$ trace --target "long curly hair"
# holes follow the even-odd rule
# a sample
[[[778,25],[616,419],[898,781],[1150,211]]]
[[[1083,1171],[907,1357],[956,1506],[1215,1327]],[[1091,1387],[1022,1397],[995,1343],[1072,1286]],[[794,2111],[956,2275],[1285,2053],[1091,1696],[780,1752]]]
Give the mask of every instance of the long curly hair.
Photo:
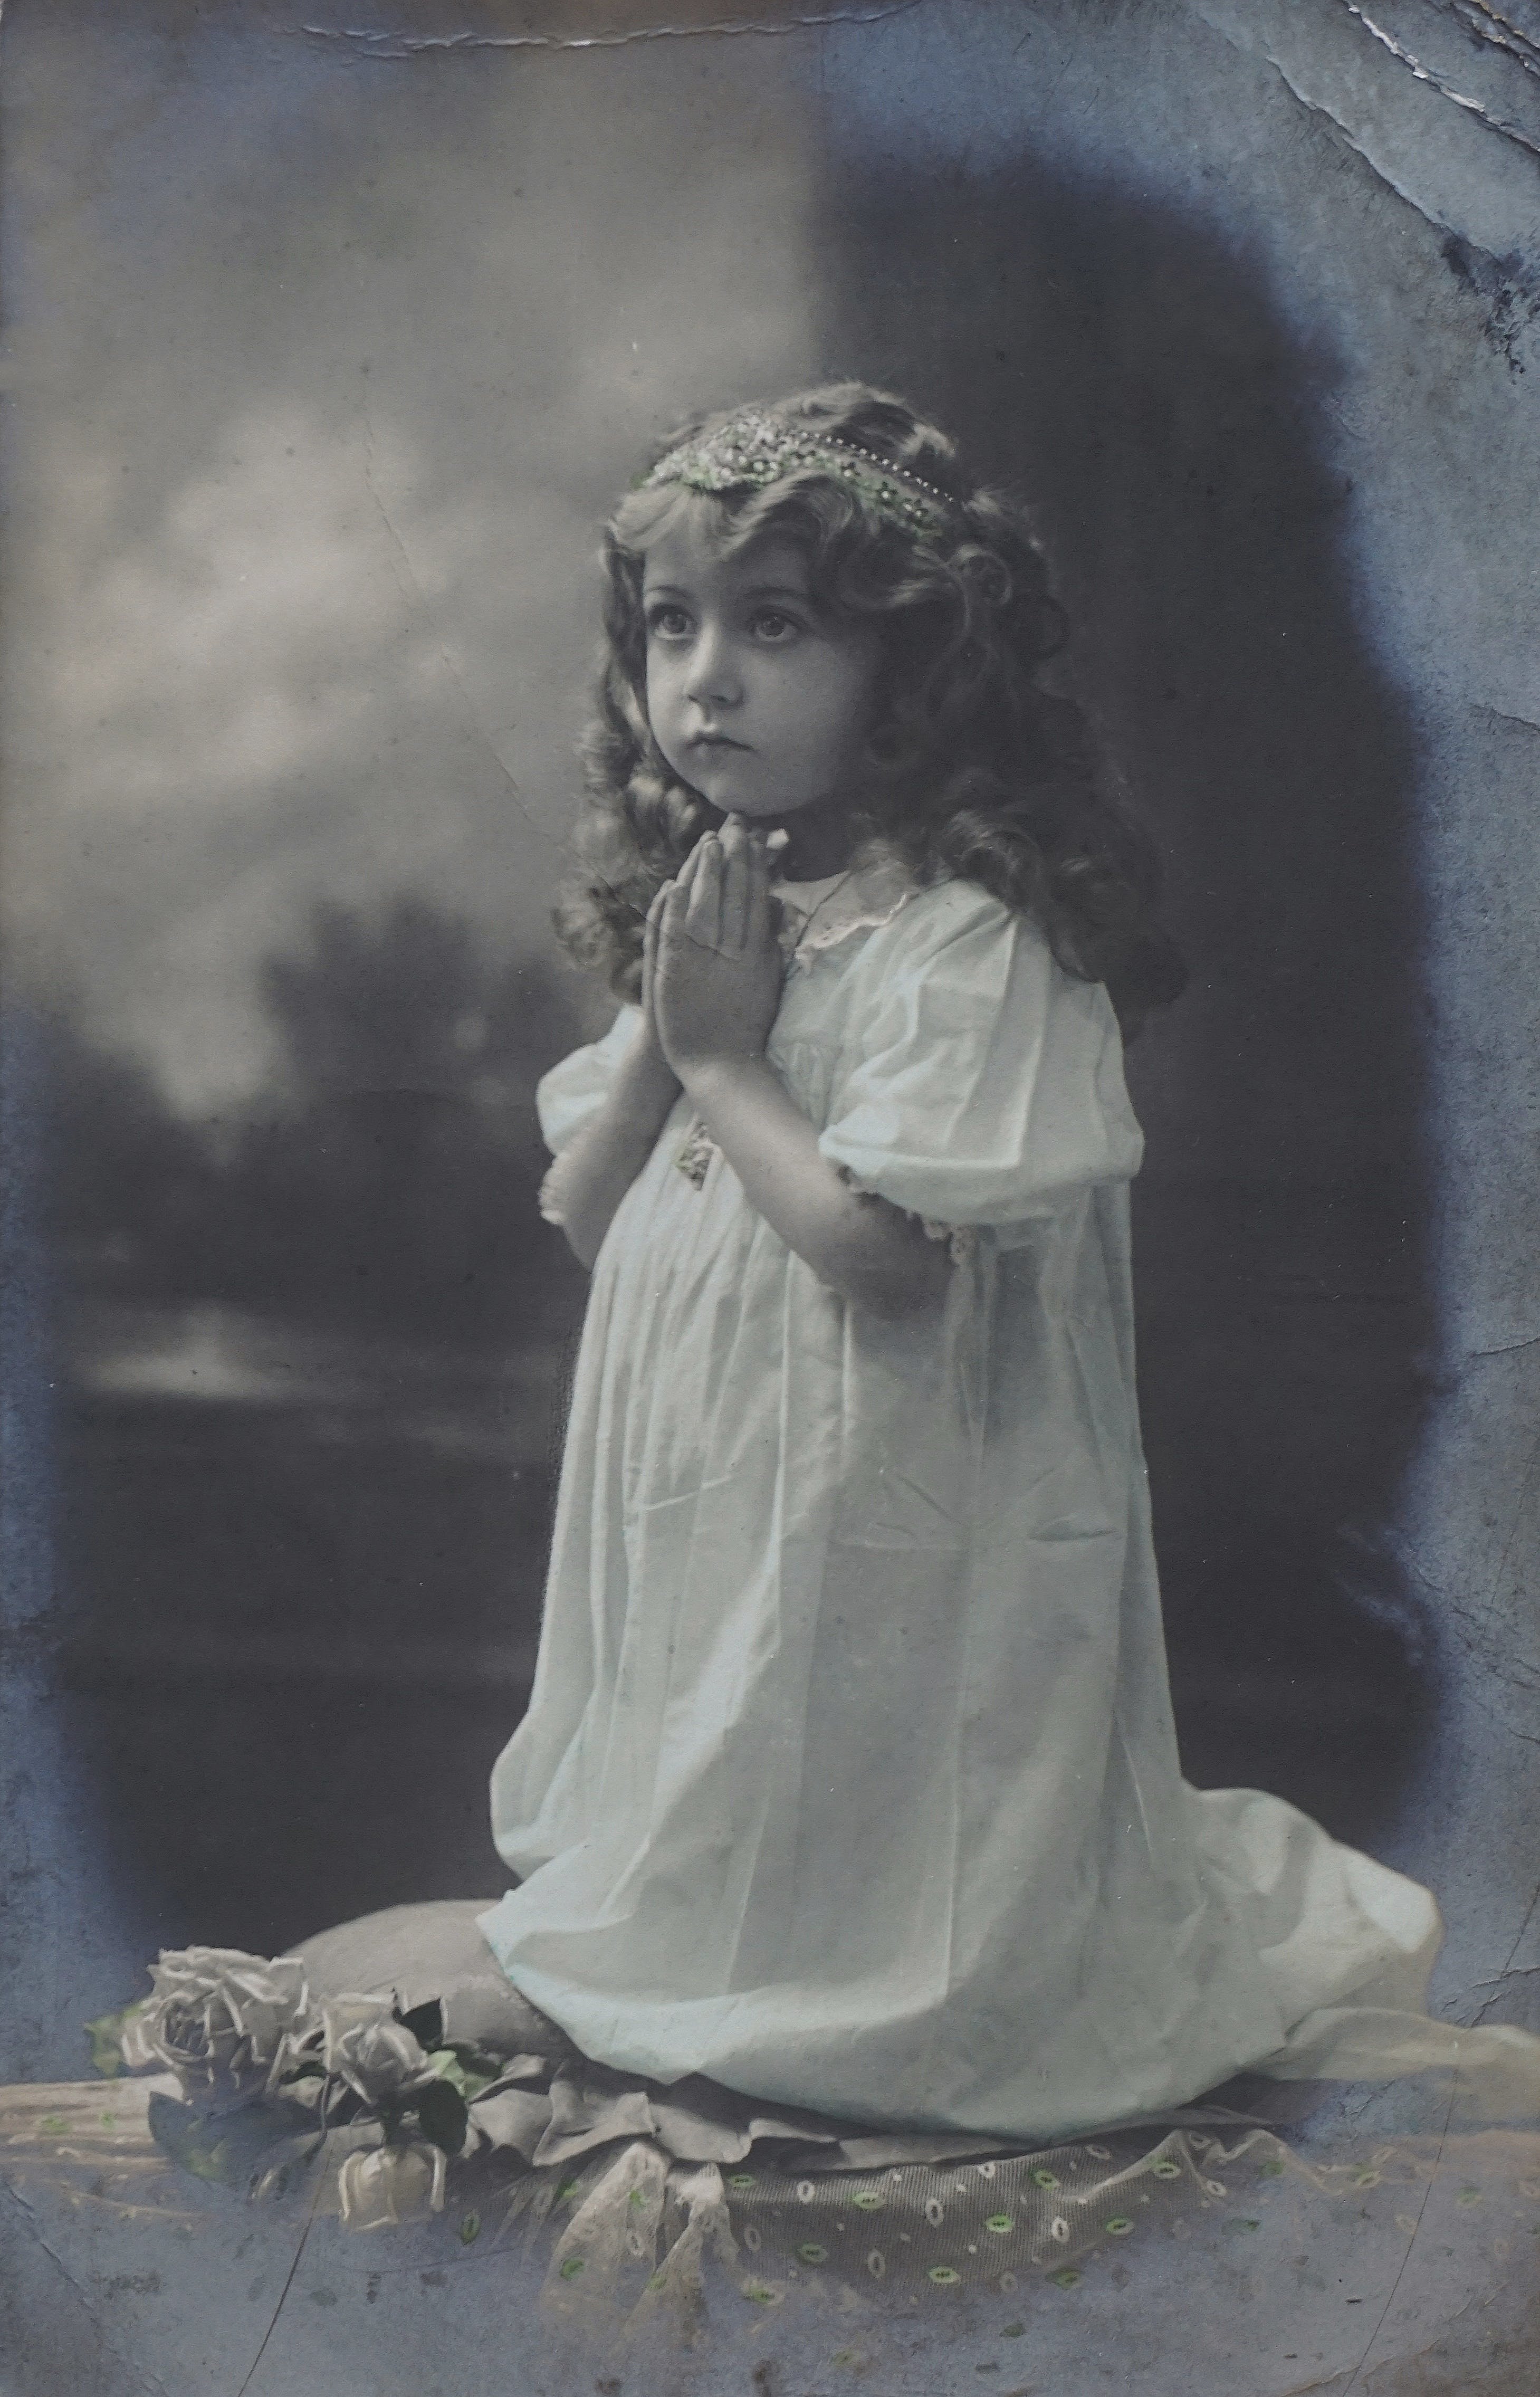
[[[560,939],[578,962],[601,971],[619,998],[638,996],[643,924],[652,896],[721,813],[676,776],[653,739],[647,714],[643,579],[646,542],[680,503],[708,510],[724,550],[774,533],[803,551],[815,602],[832,616],[877,623],[880,636],[877,695],[862,789],[851,797],[856,830],[899,854],[920,882],[965,878],[1040,924],[1061,966],[1078,978],[1105,983],[1128,1038],[1151,1008],[1176,998],[1187,979],[1179,951],[1155,917],[1160,870],[1148,835],[1098,779],[1081,711],[1040,687],[1039,667],[1064,642],[1066,627],[1024,510],[1000,492],[966,484],[952,442],[898,398],[853,382],[815,388],[777,403],[772,412],[906,469],[949,497],[945,527],[917,531],[885,519],[859,487],[804,466],[761,489],[701,496],[669,486],[633,490],[604,531],[606,649],[594,719],[582,744],[588,800],[575,837],[581,872],[564,890],[554,917]],[[672,435],[664,449],[730,422],[730,413],[692,419]]]

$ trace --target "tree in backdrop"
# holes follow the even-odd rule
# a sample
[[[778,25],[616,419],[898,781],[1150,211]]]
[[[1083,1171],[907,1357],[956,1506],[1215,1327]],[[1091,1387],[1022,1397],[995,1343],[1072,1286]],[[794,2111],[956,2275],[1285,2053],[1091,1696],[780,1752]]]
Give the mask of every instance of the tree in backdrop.
[[[539,1217],[534,1197],[545,1162],[533,1105],[538,1076],[578,1039],[572,1009],[544,964],[513,956],[489,957],[464,920],[405,896],[382,919],[327,904],[314,913],[307,949],[268,960],[261,993],[281,1043],[277,1104],[236,1139],[226,1173],[249,1296],[368,1324],[497,1340],[542,1331],[552,1303],[564,1312],[572,1295],[565,1243]]]
[[[278,1067],[268,1098],[233,1127],[192,1127],[174,1117],[148,1078],[60,1027],[54,1152],[54,1217],[79,1276],[151,1296],[207,1295],[414,1337],[498,1341],[546,1338],[573,1313],[576,1273],[560,1236],[540,1220],[534,1198],[545,1162],[533,1105],[538,1076],[582,1037],[555,971],[537,960],[489,954],[466,923],[416,897],[403,897],[381,917],[328,904],[315,910],[304,947],[267,959],[261,994],[277,1036]]]
[[[33,1081],[41,1101],[28,1133],[38,1141],[43,1221],[58,1276],[67,1285],[169,1296],[201,1286],[213,1269],[221,1199],[219,1170],[205,1134],[175,1115],[147,1070],[90,1040],[67,1005],[36,1023],[39,1064]]]

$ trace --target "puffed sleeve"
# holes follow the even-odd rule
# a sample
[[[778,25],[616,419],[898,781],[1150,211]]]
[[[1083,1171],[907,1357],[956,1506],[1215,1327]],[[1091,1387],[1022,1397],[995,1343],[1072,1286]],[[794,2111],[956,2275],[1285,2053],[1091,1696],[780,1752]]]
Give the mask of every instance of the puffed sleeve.
[[[609,1032],[603,1038],[570,1053],[542,1077],[536,1089],[536,1105],[542,1134],[553,1155],[557,1155],[600,1107],[609,1091],[618,1065],[631,1044],[642,1019],[636,1006],[623,1006]]]
[[[922,891],[869,942],[853,971],[851,1011],[821,1151],[856,1185],[938,1225],[1004,1225],[1048,1214],[1080,1187],[1132,1177],[1141,1161],[1144,1142],[1125,1088],[1119,1029],[1105,987],[1071,977],[1057,964],[1039,928],[974,886],[957,881]]]

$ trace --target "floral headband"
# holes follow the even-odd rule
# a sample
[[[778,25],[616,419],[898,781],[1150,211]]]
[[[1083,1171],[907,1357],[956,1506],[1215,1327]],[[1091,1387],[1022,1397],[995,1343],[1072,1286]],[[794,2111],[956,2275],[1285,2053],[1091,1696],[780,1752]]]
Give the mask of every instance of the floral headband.
[[[712,433],[690,439],[669,450],[640,481],[642,489],[674,483],[705,494],[747,488],[762,489],[793,473],[811,468],[844,482],[887,521],[914,534],[943,530],[957,505],[944,491],[865,449],[757,408],[743,411]]]

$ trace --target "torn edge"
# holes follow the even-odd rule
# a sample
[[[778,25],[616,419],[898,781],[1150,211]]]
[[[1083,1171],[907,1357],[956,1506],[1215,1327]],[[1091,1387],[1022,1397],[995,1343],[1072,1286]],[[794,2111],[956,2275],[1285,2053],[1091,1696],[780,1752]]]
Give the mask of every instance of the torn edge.
[[[1540,44],[1535,43],[1524,31],[1485,0],[1446,0],[1447,7],[1478,37],[1515,57],[1528,72],[1540,77]]]
[[[698,25],[669,23],[583,35],[529,33],[502,35],[465,33],[449,35],[418,36],[394,32],[370,33],[353,28],[331,28],[307,23],[298,30],[306,36],[352,46],[350,55],[368,61],[398,61],[434,51],[448,53],[481,49],[575,51],[619,48],[639,43],[715,35],[783,35],[831,27],[877,24],[911,13],[927,0],[886,0],[886,6],[803,13],[775,20],[717,20]]]
[[[1508,726],[1540,736],[1540,722],[1525,716],[1498,708],[1486,702],[1472,702],[1471,705],[1473,713],[1503,725]],[[1479,1353],[1496,1353],[1486,1351]]]
[[[1191,0],[1196,12],[1213,32],[1243,54],[1265,60],[1301,107],[1331,127],[1346,147],[1361,161],[1384,189],[1413,209],[1426,224],[1444,237],[1444,259],[1460,280],[1492,303],[1484,332],[1490,343],[1505,356],[1512,373],[1524,371],[1517,344],[1540,308],[1540,267],[1511,252],[1500,258],[1459,232],[1365,149],[1349,124],[1325,102],[1304,89],[1265,40],[1249,41],[1202,0]],[[1480,111],[1478,120],[1500,134],[1506,128]],[[1516,145],[1539,153],[1526,136],[1514,135]],[[1368,22],[1353,0],[1341,0],[1352,14]],[[1443,89],[1425,74],[1431,88]]]
[[[1540,158],[1540,142],[1518,127],[1491,114],[1480,100],[1458,91],[1414,56],[1395,35],[1378,24],[1356,0],[1344,0],[1348,14],[1358,20],[1369,33],[1420,81],[1424,83],[1498,133],[1518,143],[1536,158]]]

